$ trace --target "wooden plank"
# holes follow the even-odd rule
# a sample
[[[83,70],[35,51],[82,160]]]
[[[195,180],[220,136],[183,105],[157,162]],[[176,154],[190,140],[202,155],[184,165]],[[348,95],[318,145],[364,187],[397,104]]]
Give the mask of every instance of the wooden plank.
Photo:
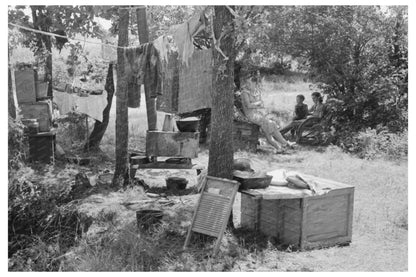
[[[146,169],[193,169],[195,165],[196,164],[178,164],[168,163],[160,161],[153,163],[149,163],[136,165],[137,168]]]
[[[352,233],[353,215],[354,197],[354,188],[350,191],[348,201],[348,215],[347,220],[348,218],[347,227],[347,240],[351,241],[352,239]]]
[[[153,131],[147,131],[146,140],[146,155],[149,156],[179,157],[191,158],[195,158],[198,156],[199,142],[199,132],[175,132]]]
[[[306,232],[307,216],[307,212],[308,201],[306,197],[305,199],[301,199],[301,208],[300,227],[300,240],[299,245],[300,243],[300,249],[303,249],[305,241],[306,241]]]
[[[305,241],[304,248],[304,250],[320,248],[321,247],[329,247],[342,244],[347,244],[351,243],[351,238],[347,236],[343,237],[336,237],[329,239],[314,241],[316,242]]]

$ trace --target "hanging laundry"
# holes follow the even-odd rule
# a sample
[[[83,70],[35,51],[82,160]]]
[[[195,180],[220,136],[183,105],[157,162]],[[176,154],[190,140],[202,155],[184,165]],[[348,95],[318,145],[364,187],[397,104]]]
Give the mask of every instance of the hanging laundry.
[[[54,97],[53,98],[53,102],[57,105],[59,110],[62,115],[72,111],[76,105],[76,100],[75,95],[67,93],[68,92],[62,92],[54,90],[53,93]]]
[[[179,67],[178,52],[170,52],[168,55],[168,61],[162,63],[162,90],[163,94],[157,98],[156,109],[167,113],[178,113],[178,105],[179,83]]]
[[[159,53],[160,58],[161,60],[161,62],[168,62],[168,53],[171,51],[169,41],[167,37],[168,36],[162,35],[155,40],[154,39],[153,44],[156,49]]]
[[[146,83],[148,86],[147,93],[149,93],[151,98],[155,98],[158,96],[162,95],[162,78],[161,65],[159,53],[152,43],[146,43],[136,47],[131,47],[124,49],[125,63],[124,74],[126,75],[128,87],[128,107],[138,107],[140,104],[140,85]]]
[[[90,95],[86,97],[82,97],[76,96],[76,109],[78,112],[83,113],[94,119],[99,121],[102,122],[103,118],[103,111],[107,105],[107,93],[104,89],[102,95]]]
[[[188,66],[188,59],[192,56],[194,49],[193,41],[193,37],[205,28],[206,22],[206,18],[203,11],[199,14],[194,15],[191,19],[184,23],[172,26],[168,32],[172,34],[174,41],[178,48],[179,56],[180,60]]]
[[[211,108],[212,103],[211,100],[213,73],[211,64],[212,60],[212,49],[208,49],[206,50],[196,50],[193,54],[189,61],[189,66],[180,65],[179,70],[179,82],[178,105],[178,113],[187,113],[202,109]]]
[[[125,70],[124,72],[127,79],[127,99],[128,107],[133,108],[138,108],[140,105],[140,87],[143,82],[144,73],[143,72],[144,66],[144,62],[143,47],[136,48],[138,47],[131,47],[124,49],[125,66]]]
[[[65,114],[72,111],[75,111],[86,114],[90,117],[101,122],[102,122],[102,113],[104,109],[107,105],[107,92],[104,90],[102,94],[100,95],[78,96],[77,94],[71,94],[64,92],[54,91],[54,97],[53,102],[57,105],[61,115]]]

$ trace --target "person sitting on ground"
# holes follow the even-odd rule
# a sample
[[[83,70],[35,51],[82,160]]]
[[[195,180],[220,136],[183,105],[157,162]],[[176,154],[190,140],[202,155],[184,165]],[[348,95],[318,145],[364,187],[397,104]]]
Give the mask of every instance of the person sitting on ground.
[[[324,109],[323,100],[323,98],[319,92],[313,92],[312,95],[312,99],[314,103],[314,104],[308,112],[309,114],[308,118],[309,117],[315,117],[322,118]]]
[[[296,102],[297,104],[295,106],[293,120],[288,125],[281,129],[280,133],[283,135],[287,133],[287,132],[291,130],[292,136],[294,131],[301,123],[300,119],[301,120],[306,119],[306,118],[308,114],[308,108],[307,104],[303,103],[305,99],[304,95],[300,94],[296,96]]]
[[[241,90],[241,94],[242,106],[244,114],[248,119],[252,123],[258,125],[262,130],[265,136],[267,141],[277,150],[277,153],[281,153],[286,147],[292,147],[296,143],[289,142],[282,137],[279,126],[273,121],[267,118],[264,113],[264,107],[263,102],[261,99],[261,89],[259,77],[256,76],[246,81]]]

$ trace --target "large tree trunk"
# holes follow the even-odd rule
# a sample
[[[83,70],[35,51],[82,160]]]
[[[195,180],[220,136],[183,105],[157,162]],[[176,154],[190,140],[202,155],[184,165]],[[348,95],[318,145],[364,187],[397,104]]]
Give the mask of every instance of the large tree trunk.
[[[214,48],[213,53],[214,64],[213,71],[213,87],[211,117],[211,135],[209,151],[208,175],[212,176],[232,179],[233,163],[233,140],[232,136],[233,118],[233,91],[234,69],[235,52],[234,47],[234,28],[233,17],[228,9],[224,6],[215,6],[214,31],[215,38],[218,39],[223,31],[226,35],[221,39],[220,44],[221,49],[228,58],[227,60]]]
[[[234,45],[234,24],[233,17],[228,9],[224,6],[215,6],[215,15],[213,24],[213,28],[215,39],[218,40],[222,32],[226,33],[220,41],[220,47],[222,51],[228,58],[227,60],[215,49],[213,49],[213,57],[214,61],[213,74],[213,84],[211,116],[211,135],[209,149],[208,175],[223,178],[232,179],[233,175],[233,139],[232,135],[233,121],[233,109],[234,95],[233,91],[235,50]],[[231,212],[228,224],[229,227],[234,228]]]
[[[85,150],[90,149],[94,150],[98,149],[101,141],[104,135],[109,122],[110,117],[110,113],[114,91],[113,68],[113,64],[110,64],[108,70],[107,76],[106,78],[105,89],[107,93],[107,105],[103,111],[103,118],[102,122],[95,120],[94,128],[90,135],[88,142],[84,147]]]
[[[113,181],[113,186],[118,186],[127,184],[129,179],[128,168],[128,155],[127,151],[128,147],[128,122],[127,89],[127,81],[125,71],[125,64],[124,53],[125,49],[121,48],[117,48],[117,62],[118,66],[117,71],[116,117],[116,164]],[[125,8],[119,8],[119,23],[118,46],[123,47],[128,46],[128,34],[129,10]]]
[[[156,99],[150,97],[150,90],[149,83],[146,77],[144,80],[144,85],[145,95],[147,114],[148,130],[157,130],[157,120],[156,103]],[[141,6],[136,9],[137,22],[138,28],[139,40],[140,44],[143,44],[149,42],[149,34],[146,15],[146,6]]]

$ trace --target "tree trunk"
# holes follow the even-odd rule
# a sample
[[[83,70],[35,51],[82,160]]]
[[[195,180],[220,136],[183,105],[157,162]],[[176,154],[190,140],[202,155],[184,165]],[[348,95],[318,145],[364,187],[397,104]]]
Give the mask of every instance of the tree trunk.
[[[214,30],[214,35],[217,41],[223,31],[225,34],[220,43],[220,47],[223,52],[228,58],[227,61],[217,50],[213,49],[213,58],[214,62],[213,73],[213,86],[211,116],[211,134],[209,152],[208,174],[211,176],[232,179],[233,163],[233,140],[232,136],[233,118],[233,91],[234,69],[235,52],[234,45],[234,26],[233,17],[228,9],[224,6],[215,6]]]
[[[113,68],[113,64],[110,64],[108,70],[106,80],[105,89],[107,92],[107,105],[103,111],[103,118],[102,122],[95,120],[94,128],[90,135],[88,142],[84,147],[84,150],[91,149],[98,149],[101,141],[104,135],[109,122],[110,117],[110,113],[114,91]]]
[[[11,74],[11,70],[12,69],[8,68],[8,106],[9,116],[13,118],[14,119],[16,119],[17,112],[16,111],[16,105],[13,90],[12,78]]]
[[[144,80],[144,86],[146,105],[147,114],[148,130],[157,130],[157,120],[156,103],[156,99],[150,97],[150,88],[146,77]],[[140,44],[143,44],[149,42],[149,34],[146,15],[146,6],[142,6],[138,8],[137,7],[136,12],[138,29],[139,39]]]
[[[125,64],[124,53],[125,49],[121,48],[117,48],[117,62],[118,66],[117,71],[116,117],[116,164],[113,182],[113,186],[125,185],[128,181],[129,177],[128,170],[128,155],[127,151],[128,147],[128,117],[127,94],[127,83],[125,71]],[[129,10],[125,8],[119,8],[119,14],[120,18],[119,23],[118,46],[123,47],[128,46],[128,34]]]
[[[233,126],[234,78],[234,70],[235,50],[234,45],[235,41],[234,34],[234,24],[233,17],[228,9],[224,6],[215,6],[215,15],[213,25],[213,30],[216,41],[220,37],[222,32],[226,32],[220,42],[221,51],[228,57],[227,61],[214,47],[213,52],[213,86],[211,116],[211,133],[209,149],[208,175],[223,178],[232,179],[233,175],[233,143],[232,130]],[[229,227],[234,228],[232,211],[228,223]]]

